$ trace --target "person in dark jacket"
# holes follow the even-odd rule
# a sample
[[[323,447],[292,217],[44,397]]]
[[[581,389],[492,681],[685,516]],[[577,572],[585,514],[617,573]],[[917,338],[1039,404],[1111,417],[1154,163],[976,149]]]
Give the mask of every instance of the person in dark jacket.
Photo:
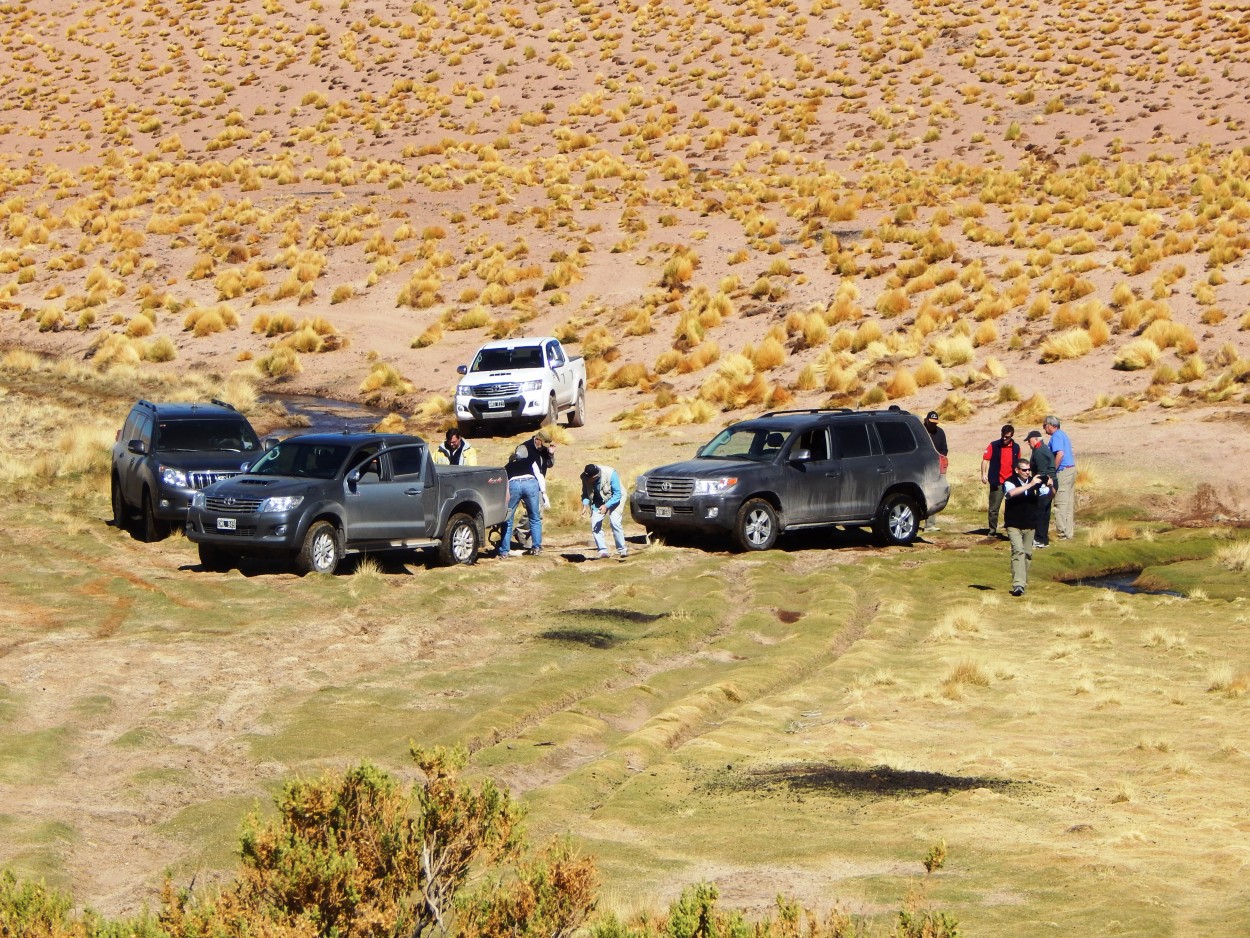
[[[1027,586],[1028,574],[1032,557],[1034,533],[1036,529],[1039,499],[1050,492],[1043,478],[1031,472],[1030,457],[1021,454],[1017,460],[1015,472],[1002,484],[1005,500],[1004,521],[1011,546],[1011,570],[1012,582],[1011,595],[1017,597],[1022,596]]]
[[[1033,429],[1026,435],[1026,444],[1031,447],[1030,464],[1031,472],[1044,478],[1051,493],[1039,497],[1038,510],[1038,519],[1035,531],[1034,547],[1041,548],[1049,547],[1049,531],[1051,510],[1056,482],[1056,468],[1054,456],[1041,432]]]
[[[988,535],[993,536],[997,535],[999,513],[1003,500],[1003,483],[1012,475],[1014,467],[1020,456],[1020,446],[1014,440],[1014,428],[1010,423],[1002,426],[999,439],[991,442],[987,447],[983,456],[981,475],[982,482],[989,486],[988,518]]]
[[[542,429],[529,440],[519,445],[505,465],[509,488],[509,498],[506,523],[497,553],[498,558],[505,559],[509,557],[516,510],[519,503],[524,500],[530,525],[531,547],[524,553],[535,556],[542,554],[542,509],[551,505],[546,490],[546,471],[554,465],[553,438],[550,430]]]
[[[935,449],[939,455],[940,471],[946,473],[948,466],[948,446],[945,433],[939,424],[941,419],[936,411],[929,411],[922,424],[929,434]],[[926,532],[939,530],[935,514],[926,519],[925,528]]]

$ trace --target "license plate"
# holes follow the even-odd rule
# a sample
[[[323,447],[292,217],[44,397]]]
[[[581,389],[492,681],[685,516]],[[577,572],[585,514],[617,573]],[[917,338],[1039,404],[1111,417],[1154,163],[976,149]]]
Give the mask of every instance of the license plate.
[[[672,515],[672,508],[667,506],[657,506],[655,512],[657,518],[670,518]]]
[[[493,410],[500,409],[504,409],[504,402],[500,400],[493,400],[488,402],[488,408]]]
[[[218,530],[236,530],[236,518],[217,518],[216,526]]]

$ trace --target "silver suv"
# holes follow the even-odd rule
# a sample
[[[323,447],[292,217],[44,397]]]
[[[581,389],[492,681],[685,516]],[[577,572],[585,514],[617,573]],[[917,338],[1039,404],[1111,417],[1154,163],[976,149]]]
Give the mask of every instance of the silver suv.
[[[114,525],[127,528],[137,510],[141,524],[138,534],[147,542],[167,537],[172,523],[185,524],[192,497],[198,491],[218,480],[237,475],[261,454],[261,446],[248,420],[229,404],[217,399],[207,403],[153,403],[142,399],[134,405],[116,438],[112,453],[111,496]]]
[[[782,531],[832,525],[852,527],[870,526],[881,544],[907,545],[917,537],[921,519],[935,515],[946,506],[951,491],[930,436],[917,416],[893,406],[886,410],[866,411],[816,409],[773,412],[729,426],[701,449],[694,459],[649,470],[639,477],[630,500],[631,516],[649,532],[676,534],[702,532],[730,536],[739,548],[750,551],[770,549]]]

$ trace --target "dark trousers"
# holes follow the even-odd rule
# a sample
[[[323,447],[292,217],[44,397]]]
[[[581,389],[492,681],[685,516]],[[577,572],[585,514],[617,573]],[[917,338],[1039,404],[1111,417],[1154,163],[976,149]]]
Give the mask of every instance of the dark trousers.
[[[1038,503],[1037,521],[1034,541],[1039,544],[1047,544],[1049,540],[1049,529],[1053,495],[1039,496]]]

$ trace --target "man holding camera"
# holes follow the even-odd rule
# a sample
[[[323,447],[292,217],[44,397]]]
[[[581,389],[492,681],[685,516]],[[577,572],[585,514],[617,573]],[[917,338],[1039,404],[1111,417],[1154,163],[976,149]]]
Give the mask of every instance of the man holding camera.
[[[1025,592],[1032,556],[1034,535],[1037,524],[1038,504],[1041,497],[1050,495],[1050,489],[1044,478],[1032,472],[1029,456],[1022,455],[1017,459],[1015,472],[1003,482],[1004,502],[1004,521],[1011,546],[1012,597],[1021,597]]]

